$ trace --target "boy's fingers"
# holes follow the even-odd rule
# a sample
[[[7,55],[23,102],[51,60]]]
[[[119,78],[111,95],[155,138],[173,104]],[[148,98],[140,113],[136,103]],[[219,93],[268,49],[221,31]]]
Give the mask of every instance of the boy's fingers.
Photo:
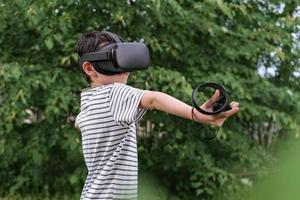
[[[233,107],[238,107],[239,106],[239,102],[236,102],[234,101],[230,103],[230,105],[233,109]]]
[[[223,117],[227,118],[236,113],[239,111],[239,108],[234,106],[231,108],[233,109],[220,113],[222,116]]]
[[[219,89],[215,90],[215,92],[211,98],[207,101],[207,106],[212,106],[218,99],[220,95],[220,91],[218,90]]]

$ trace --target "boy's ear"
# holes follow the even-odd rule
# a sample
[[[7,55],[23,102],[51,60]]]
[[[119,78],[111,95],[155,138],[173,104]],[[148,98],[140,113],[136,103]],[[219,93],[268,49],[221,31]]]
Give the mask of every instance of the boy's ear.
[[[85,73],[90,76],[93,77],[97,76],[97,73],[92,64],[93,63],[88,62],[85,62],[82,64],[82,68]]]

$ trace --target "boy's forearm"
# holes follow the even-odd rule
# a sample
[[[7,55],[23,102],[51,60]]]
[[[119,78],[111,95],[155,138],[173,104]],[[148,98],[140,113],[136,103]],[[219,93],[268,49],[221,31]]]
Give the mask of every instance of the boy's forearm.
[[[191,113],[192,107],[181,101],[171,96],[161,92],[147,91],[144,95],[141,102],[141,107],[147,108],[150,109],[157,109],[177,116],[188,119],[192,119],[192,117]],[[204,123],[207,123],[206,119],[207,117],[206,116],[201,114],[202,113],[197,113],[197,121]],[[197,112],[196,109],[195,112]]]

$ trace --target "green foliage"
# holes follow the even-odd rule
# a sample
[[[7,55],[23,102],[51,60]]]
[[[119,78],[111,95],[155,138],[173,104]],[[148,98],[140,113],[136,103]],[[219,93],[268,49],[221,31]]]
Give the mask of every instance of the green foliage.
[[[299,78],[295,73],[299,68],[299,47],[295,42],[300,37],[293,33],[299,32],[299,18],[294,14],[298,1],[238,1],[208,0],[197,2],[187,0],[173,1],[175,0],[101,1],[73,0],[63,1],[1,0],[0,5],[0,127],[0,196],[10,193],[71,192],[80,193],[85,178],[86,172],[81,149],[80,134],[73,126],[74,120],[79,110],[79,91],[86,86],[76,63],[77,58],[74,47],[81,34],[89,31],[106,29],[120,34],[125,40],[134,41],[144,40],[151,50],[151,66],[148,70],[131,74],[130,84],[141,88],[162,91],[189,103],[192,90],[199,82],[212,81],[224,84],[231,92],[232,99],[240,101],[240,113],[226,122],[215,141],[206,143],[201,141],[199,137],[202,133],[197,124],[156,111],[150,111],[140,125],[139,148],[139,163],[141,168],[155,172],[174,192],[185,198],[218,199],[242,198],[237,191],[250,188],[240,183],[240,179],[248,174],[262,175],[267,163],[273,160],[272,152],[277,140],[299,136],[299,114],[300,109]],[[258,75],[258,68],[275,69],[275,74]],[[285,7],[280,11],[280,3],[284,3]]]
[[[297,199],[300,193],[298,186],[300,175],[297,169],[299,169],[300,165],[300,161],[298,158],[298,154],[300,150],[300,145],[299,141],[289,141],[284,143],[280,148],[278,159],[280,161],[276,165],[272,166],[272,171],[273,173],[269,176],[265,178],[258,181],[254,188],[248,196],[247,200],[269,200],[292,199]]]

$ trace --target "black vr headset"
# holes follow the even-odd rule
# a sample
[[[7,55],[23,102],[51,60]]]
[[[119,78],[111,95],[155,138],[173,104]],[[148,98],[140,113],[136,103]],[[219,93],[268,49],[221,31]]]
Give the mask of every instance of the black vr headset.
[[[149,64],[150,60],[149,52],[147,47],[144,43],[136,42],[125,42],[117,35],[113,33],[105,31],[100,32],[107,35],[108,35],[113,43],[108,44],[104,46],[98,47],[95,52],[87,53],[82,55],[79,59],[78,63],[82,68],[83,63],[87,61],[92,63],[96,71],[103,74],[110,75],[126,72],[129,72],[138,70],[147,69]]]

